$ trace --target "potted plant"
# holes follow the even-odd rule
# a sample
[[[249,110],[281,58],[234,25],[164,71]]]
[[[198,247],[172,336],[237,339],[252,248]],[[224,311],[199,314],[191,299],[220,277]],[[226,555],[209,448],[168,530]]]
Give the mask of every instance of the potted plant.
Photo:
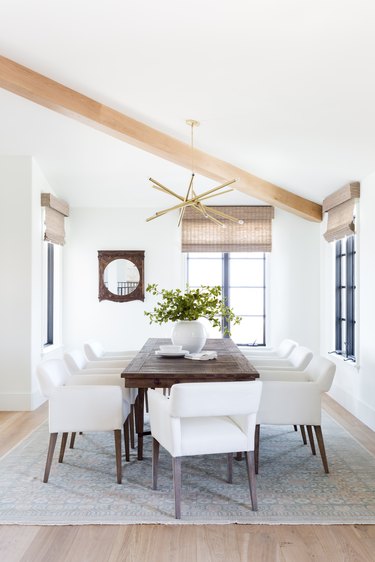
[[[158,290],[158,284],[149,284],[145,290],[153,295],[161,297],[152,312],[145,311],[145,315],[149,317],[150,323],[156,323],[161,324],[169,322],[177,322],[172,332],[172,342],[176,345],[182,345],[184,349],[192,353],[200,352],[206,341],[206,331],[199,319],[206,318],[213,327],[221,327],[221,317],[235,325],[241,321],[240,317],[236,316],[231,308],[226,305],[222,298],[222,290],[220,286],[207,286],[203,285],[194,289],[187,286],[185,291],[178,289],[169,290],[165,289]],[[225,334],[230,335],[230,331],[226,330]]]

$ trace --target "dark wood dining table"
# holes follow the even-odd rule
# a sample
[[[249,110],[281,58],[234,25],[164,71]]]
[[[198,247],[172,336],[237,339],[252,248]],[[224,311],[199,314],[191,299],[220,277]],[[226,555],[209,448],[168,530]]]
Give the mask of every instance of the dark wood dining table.
[[[160,345],[171,344],[171,339],[150,338],[122,373],[121,377],[125,379],[125,388],[138,388],[138,395],[135,403],[136,415],[136,429],[138,437],[138,460],[143,460],[143,436],[151,433],[144,431],[144,405],[145,393],[148,388],[171,388],[174,384],[190,382],[213,382],[246,381],[254,380],[259,377],[259,373],[230,338],[207,339],[203,351],[217,351],[217,358],[203,361],[193,360],[182,357],[167,357],[155,355]]]

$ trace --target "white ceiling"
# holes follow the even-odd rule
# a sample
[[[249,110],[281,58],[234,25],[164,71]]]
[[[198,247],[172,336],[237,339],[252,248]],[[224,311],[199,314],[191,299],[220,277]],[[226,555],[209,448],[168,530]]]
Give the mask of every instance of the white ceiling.
[[[0,0],[0,53],[93,98],[189,143],[189,130],[184,122],[189,117],[202,122],[194,135],[197,147],[311,200],[321,202],[324,196],[348,182],[361,179],[375,171],[375,32],[375,3],[370,0],[105,0]],[[171,199],[151,189],[147,178],[151,176],[181,193],[186,190],[189,172],[70,119],[0,89],[0,154],[33,154],[54,189],[73,206],[165,206]],[[238,192],[212,200],[213,204],[247,204],[254,201]],[[216,183],[199,177],[195,188],[199,192]]]

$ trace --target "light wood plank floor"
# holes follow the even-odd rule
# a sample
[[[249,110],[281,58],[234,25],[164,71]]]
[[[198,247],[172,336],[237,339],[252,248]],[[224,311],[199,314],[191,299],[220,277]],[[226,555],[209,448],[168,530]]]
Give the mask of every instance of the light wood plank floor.
[[[5,562],[208,562],[347,562],[375,562],[375,525],[334,525],[330,526],[306,525],[297,526],[243,525],[218,525],[196,526],[190,525],[66,526],[5,526],[0,526],[0,561]],[[11,449],[46,419],[48,409],[44,406],[33,412],[0,412],[0,455]],[[324,401],[324,409],[348,430],[359,441],[375,455],[375,434],[328,397]]]

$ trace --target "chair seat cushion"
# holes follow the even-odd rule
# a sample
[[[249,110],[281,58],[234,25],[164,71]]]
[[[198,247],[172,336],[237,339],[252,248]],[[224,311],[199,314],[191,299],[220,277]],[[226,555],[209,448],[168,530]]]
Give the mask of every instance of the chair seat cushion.
[[[300,371],[291,372],[285,371],[270,371],[259,369],[260,377],[260,381],[292,381],[290,382],[297,381],[307,382],[310,380],[308,375],[304,372]]]
[[[185,418],[181,419],[182,448],[181,453],[183,456],[188,455],[192,455],[222,453],[245,451],[247,447],[247,441],[246,436],[234,421],[229,417],[207,417]]]

